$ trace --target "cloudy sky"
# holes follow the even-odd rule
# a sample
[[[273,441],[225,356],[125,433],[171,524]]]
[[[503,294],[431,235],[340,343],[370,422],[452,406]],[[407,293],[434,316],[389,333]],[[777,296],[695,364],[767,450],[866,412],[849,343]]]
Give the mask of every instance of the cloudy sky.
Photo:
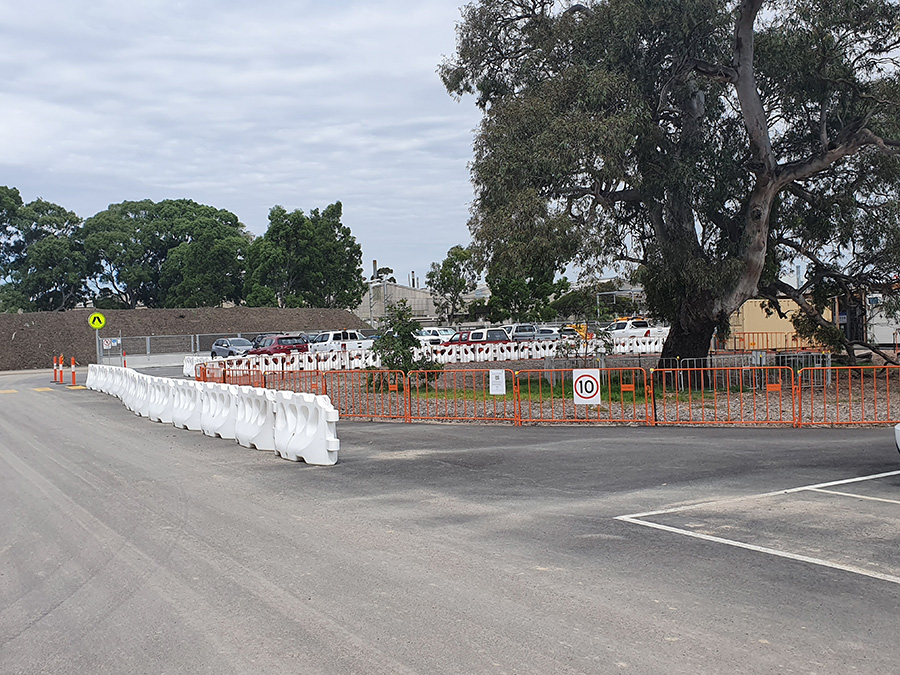
[[[234,212],[253,234],[264,233],[269,209],[276,204],[309,211],[339,200],[344,204],[344,220],[363,247],[364,271],[370,275],[373,258],[394,269],[399,281],[406,281],[411,270],[423,277],[432,262],[442,260],[452,245],[469,243],[466,221],[472,196],[467,167],[479,114],[470,98],[458,103],[445,92],[435,71],[443,56],[452,54],[461,0],[260,0],[252,3],[227,0],[33,0],[5,4],[0,34],[3,82],[0,86],[0,184],[18,187],[26,203],[39,197],[66,207],[84,218],[124,200],[186,198]]]

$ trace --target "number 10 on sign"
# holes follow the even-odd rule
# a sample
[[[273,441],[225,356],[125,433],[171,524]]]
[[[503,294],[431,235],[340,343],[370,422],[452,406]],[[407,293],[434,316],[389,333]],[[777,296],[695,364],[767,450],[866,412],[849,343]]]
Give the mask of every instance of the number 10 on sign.
[[[601,401],[600,378],[600,369],[573,369],[573,378],[574,400],[574,404],[599,404]]]

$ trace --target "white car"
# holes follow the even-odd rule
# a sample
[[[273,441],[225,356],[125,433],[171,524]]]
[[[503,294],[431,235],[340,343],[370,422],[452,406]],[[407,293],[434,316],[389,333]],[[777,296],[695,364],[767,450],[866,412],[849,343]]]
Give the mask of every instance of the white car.
[[[537,332],[535,338],[537,340],[556,340],[560,338],[560,334],[558,330],[554,328],[548,327],[538,327]]]
[[[610,334],[613,338],[647,338],[654,337],[663,338],[667,337],[669,331],[668,327],[653,327],[647,319],[629,318],[618,320],[611,324],[604,330]]]
[[[362,350],[371,348],[374,340],[366,338],[356,330],[343,330],[341,331],[326,331],[322,332],[310,339],[309,346],[309,351],[320,352],[324,352],[358,350]]]
[[[441,344],[449,340],[456,332],[453,328],[443,327],[428,327],[420,330],[418,336],[428,338],[430,344]]]

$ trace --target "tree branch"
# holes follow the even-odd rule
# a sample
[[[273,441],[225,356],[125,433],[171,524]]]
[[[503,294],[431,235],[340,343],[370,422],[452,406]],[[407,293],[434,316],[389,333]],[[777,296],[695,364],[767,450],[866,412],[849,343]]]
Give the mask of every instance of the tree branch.
[[[764,0],[742,0],[738,9],[735,30],[733,65],[736,75],[735,87],[740,105],[745,126],[749,135],[751,150],[755,159],[767,173],[774,173],[777,165],[773,152],[765,110],[759,93],[754,70],[754,29],[755,19]]]
[[[826,152],[813,156],[801,161],[784,164],[778,167],[777,176],[777,184],[780,189],[792,182],[808,178],[824,170],[844,158],[857,152],[861,148],[868,145],[878,148],[882,152],[891,156],[900,156],[900,142],[882,138],[867,129],[861,129],[845,136],[844,141],[831,147]]]
[[[727,83],[736,84],[738,80],[738,72],[734,67],[717,64],[694,58],[690,60],[689,64],[696,73],[715,81]]]

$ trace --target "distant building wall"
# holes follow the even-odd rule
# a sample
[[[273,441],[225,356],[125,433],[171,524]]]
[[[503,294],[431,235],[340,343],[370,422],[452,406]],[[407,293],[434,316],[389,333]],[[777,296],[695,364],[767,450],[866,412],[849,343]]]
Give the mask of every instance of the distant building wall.
[[[767,301],[758,299],[752,299],[745,302],[740,309],[731,316],[730,323],[732,333],[747,332],[765,332],[794,333],[794,327],[789,318],[796,312],[800,311],[799,307],[794,301],[786,299],[780,299],[782,309],[788,318],[782,318],[776,313],[767,316],[764,306]],[[825,320],[832,321],[833,312],[829,309],[824,312]]]
[[[376,282],[369,285],[369,289],[364,295],[360,305],[354,310],[354,314],[374,327],[380,324],[385,315],[385,296],[388,304],[396,303],[402,299],[406,300],[412,310],[413,317],[425,324],[431,323],[435,320],[436,312],[432,298],[429,290],[390,282]]]

